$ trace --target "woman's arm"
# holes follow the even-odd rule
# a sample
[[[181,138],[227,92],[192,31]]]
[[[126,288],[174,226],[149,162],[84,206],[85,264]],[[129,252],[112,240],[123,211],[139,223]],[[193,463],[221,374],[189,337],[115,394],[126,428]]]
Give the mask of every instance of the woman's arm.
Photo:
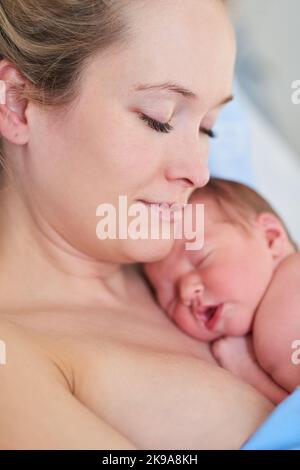
[[[95,415],[73,396],[62,373],[49,358],[42,354],[40,350],[24,335],[22,331],[6,322],[0,322],[0,339],[6,344],[6,364],[0,365],[0,449],[6,450],[15,449],[56,449],[60,450],[79,449],[128,449],[133,450],[137,448],[108,424]]]

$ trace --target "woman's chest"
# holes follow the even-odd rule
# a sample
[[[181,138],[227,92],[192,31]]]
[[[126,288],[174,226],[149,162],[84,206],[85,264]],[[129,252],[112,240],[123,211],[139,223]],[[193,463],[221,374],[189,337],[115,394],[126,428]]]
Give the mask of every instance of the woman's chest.
[[[166,317],[157,316],[153,311],[140,319],[133,310],[129,313],[125,308],[123,312],[110,311],[103,315],[92,312],[61,313],[49,315],[40,314],[34,318],[27,317],[27,325],[23,324],[41,335],[41,345],[47,347],[50,354],[60,364],[65,365],[64,372],[72,371],[69,377],[74,386],[73,393],[81,402],[95,414],[104,419],[139,447],[146,448],[195,448],[199,445],[200,433],[199,421],[195,420],[195,411],[202,386],[200,377],[203,361],[213,361],[207,345],[200,343],[184,334]],[[47,342],[43,343],[45,330],[47,333]]]
[[[200,396],[201,380],[201,365],[211,359],[208,347],[186,336],[166,319],[167,323],[149,324],[130,322],[127,317],[126,323],[110,321],[110,328],[104,324],[99,332],[93,334],[86,344],[87,338],[73,353],[72,359],[75,382],[75,395],[91,410],[110,424],[140,447],[147,448],[162,448],[199,446],[199,429],[195,429],[195,409]]]

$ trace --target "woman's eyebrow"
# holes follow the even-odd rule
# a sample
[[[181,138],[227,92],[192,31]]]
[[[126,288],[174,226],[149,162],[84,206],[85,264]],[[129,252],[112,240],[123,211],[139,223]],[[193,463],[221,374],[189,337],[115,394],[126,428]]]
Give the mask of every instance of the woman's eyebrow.
[[[198,99],[198,95],[177,83],[168,81],[163,83],[157,84],[137,84],[134,88],[135,91],[161,90],[165,90],[177,93],[187,98]],[[231,95],[222,100],[215,106],[221,106],[226,104],[230,102],[235,98]]]

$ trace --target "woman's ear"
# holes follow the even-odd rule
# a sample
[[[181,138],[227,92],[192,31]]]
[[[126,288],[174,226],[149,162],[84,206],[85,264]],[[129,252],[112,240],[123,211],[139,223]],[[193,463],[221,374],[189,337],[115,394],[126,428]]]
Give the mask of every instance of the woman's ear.
[[[267,213],[262,213],[257,216],[256,220],[258,227],[264,238],[271,253],[274,260],[279,261],[287,255],[289,245],[289,241],[287,233],[282,223],[275,214],[265,212]]]
[[[29,130],[26,116],[26,112],[28,101],[19,97],[18,91],[25,87],[26,81],[19,72],[11,63],[5,59],[0,62],[1,95],[0,104],[0,135],[8,141],[17,145],[23,145],[28,142]]]

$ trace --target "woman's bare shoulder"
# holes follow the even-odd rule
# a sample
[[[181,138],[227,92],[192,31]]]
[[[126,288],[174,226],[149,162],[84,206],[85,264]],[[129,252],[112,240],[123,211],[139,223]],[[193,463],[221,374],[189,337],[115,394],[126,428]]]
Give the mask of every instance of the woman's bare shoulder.
[[[62,450],[71,449],[134,449],[133,444],[77,400],[70,390],[63,372],[46,348],[28,331],[11,322],[0,318],[0,337],[6,351],[6,359],[0,366],[0,449],[12,449],[16,450],[25,449],[58,449]]]
[[[0,339],[2,347],[2,352],[5,356],[2,362],[7,373],[17,373],[19,369],[26,369],[28,374],[33,373],[37,376],[39,372],[52,376],[54,380],[60,381],[67,389],[71,390],[72,386],[72,374],[68,367],[66,362],[61,354],[57,354],[51,345],[51,341],[44,335],[39,335],[24,327],[0,315]]]

